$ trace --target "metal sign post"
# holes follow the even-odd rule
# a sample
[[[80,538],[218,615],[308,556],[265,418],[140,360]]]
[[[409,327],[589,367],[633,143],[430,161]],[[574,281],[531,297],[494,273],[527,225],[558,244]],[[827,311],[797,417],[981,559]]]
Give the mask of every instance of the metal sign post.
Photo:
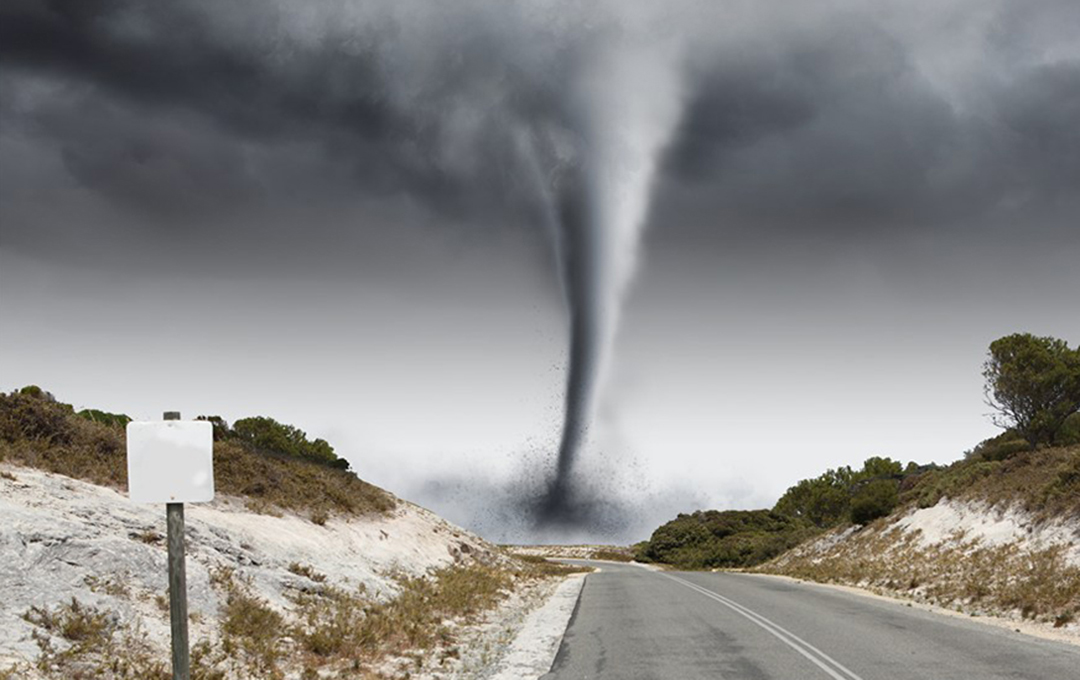
[[[173,675],[173,680],[190,680],[187,591],[186,587],[184,502],[207,502],[213,499],[212,425],[204,421],[180,422],[180,412],[165,412],[163,422],[130,422],[127,427],[127,443],[129,496],[133,502],[166,503],[168,571]]]

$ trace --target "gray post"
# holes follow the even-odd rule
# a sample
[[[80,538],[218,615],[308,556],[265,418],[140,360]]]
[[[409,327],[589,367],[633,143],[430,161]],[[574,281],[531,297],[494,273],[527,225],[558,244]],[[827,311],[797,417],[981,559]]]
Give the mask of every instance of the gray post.
[[[190,680],[187,595],[186,584],[184,527],[184,503],[167,503],[167,535],[169,591],[171,630],[173,680]],[[180,412],[164,412],[164,420],[180,420]]]

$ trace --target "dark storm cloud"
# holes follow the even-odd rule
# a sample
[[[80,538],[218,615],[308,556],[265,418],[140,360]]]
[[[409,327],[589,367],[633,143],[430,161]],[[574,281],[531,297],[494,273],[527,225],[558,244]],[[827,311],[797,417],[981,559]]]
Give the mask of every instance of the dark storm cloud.
[[[4,152],[8,187],[21,187],[19,154],[54,154],[69,177],[122,210],[134,209],[147,226],[193,217],[188,228],[251,206],[337,195],[406,195],[445,216],[476,222],[531,221],[531,189],[521,170],[514,125],[564,117],[566,79],[597,39],[620,30],[620,15],[633,13],[634,4],[610,3],[584,8],[564,3],[460,3],[449,9],[434,4],[213,2],[138,3],[127,0],[9,0],[0,5],[0,57],[3,67],[2,132],[22,139],[19,149]],[[1080,64],[1068,37],[1080,30],[1080,10],[1070,2],[967,3],[959,0],[905,11],[927,13],[913,29],[885,11],[868,12],[855,3],[815,3],[782,11],[736,3],[677,3],[657,32],[675,33],[685,44],[687,105],[660,179],[660,219],[837,231],[1021,221],[1060,226],[1078,209]],[[951,34],[989,12],[971,54],[950,51]],[[7,189],[5,229],[10,239],[34,240],[15,208],[20,198]],[[966,60],[970,65],[936,81],[933,75]]]
[[[352,26],[350,33],[321,28],[317,41],[303,40],[273,6],[248,3],[225,8],[209,2],[145,3],[114,0],[40,2],[15,0],[0,7],[0,49],[7,77],[5,90],[22,106],[4,105],[8,126],[32,125],[32,132],[60,144],[66,168],[87,186],[125,205],[159,208],[165,215],[221,207],[258,198],[251,190],[263,176],[275,174],[241,147],[307,143],[319,145],[329,171],[343,165],[356,188],[381,195],[405,190],[447,212],[462,214],[498,203],[508,194],[502,166],[512,147],[496,127],[470,140],[481,148],[470,150],[495,166],[482,182],[466,185],[464,173],[437,158],[449,132],[441,119],[449,100],[468,95],[469,84],[505,78],[500,61],[491,61],[483,33],[455,43],[451,61],[440,66],[438,82],[406,103],[390,101],[389,73],[375,65],[394,37],[393,22]],[[236,35],[221,27],[232,12],[231,28],[250,32]],[[278,154],[270,163],[290,164],[289,156]],[[307,179],[318,186],[320,176]],[[45,81],[47,88],[30,87]]]
[[[823,231],[947,225],[977,227],[989,220],[1041,219],[1052,225],[1068,224],[1080,207],[1078,200],[1080,147],[1076,122],[1080,113],[1080,61],[1017,66],[988,57],[982,82],[965,83],[961,95],[978,101],[972,109],[960,110],[917,70],[916,55],[895,37],[865,21],[834,26],[828,40],[806,35],[754,59],[711,63],[699,74],[699,88],[667,163],[674,182],[708,188],[709,195],[700,209],[702,219],[812,227]]]

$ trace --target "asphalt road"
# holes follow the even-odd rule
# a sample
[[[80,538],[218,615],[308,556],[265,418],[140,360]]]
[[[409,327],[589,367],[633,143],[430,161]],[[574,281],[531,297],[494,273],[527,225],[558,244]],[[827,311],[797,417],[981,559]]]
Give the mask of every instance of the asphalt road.
[[[555,662],[543,680],[966,680],[1080,680],[1080,647],[1047,641],[962,618],[933,613],[897,603],[765,576],[722,573],[655,572],[631,565],[590,562],[603,570],[588,576]]]

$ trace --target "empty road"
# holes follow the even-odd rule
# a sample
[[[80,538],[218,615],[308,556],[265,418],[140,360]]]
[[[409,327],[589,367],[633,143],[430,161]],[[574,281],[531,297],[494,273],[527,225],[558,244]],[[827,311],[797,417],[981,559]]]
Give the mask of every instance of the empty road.
[[[542,680],[1080,680],[1080,647],[1038,639],[992,626],[823,587],[756,575],[720,573],[657,572],[630,565],[589,562],[603,571],[589,575],[552,669]]]

